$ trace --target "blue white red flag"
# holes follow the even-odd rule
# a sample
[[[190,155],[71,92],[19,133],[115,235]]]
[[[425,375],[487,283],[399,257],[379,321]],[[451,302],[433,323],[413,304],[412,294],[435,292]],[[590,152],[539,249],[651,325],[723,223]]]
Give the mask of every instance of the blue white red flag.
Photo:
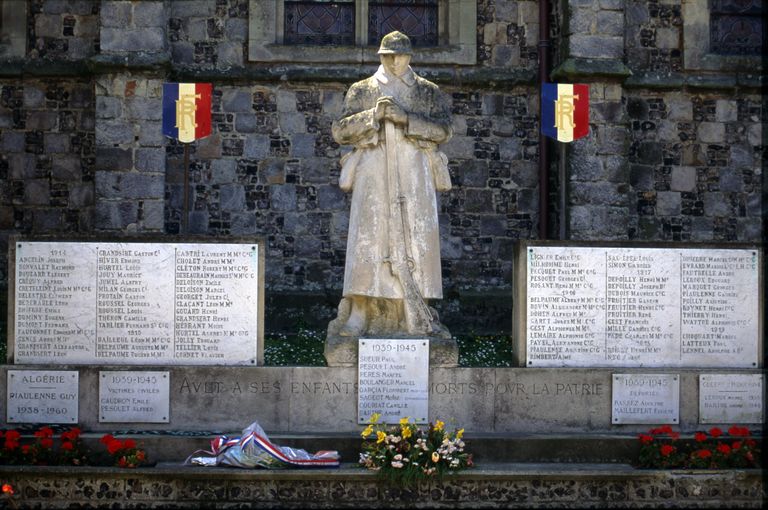
[[[211,107],[212,83],[163,83],[163,114],[162,129],[164,135],[178,140],[182,142],[191,142],[197,139],[203,138],[211,134]]]
[[[571,142],[589,134],[589,86],[585,84],[546,84],[542,85],[542,131],[544,135],[562,142]]]

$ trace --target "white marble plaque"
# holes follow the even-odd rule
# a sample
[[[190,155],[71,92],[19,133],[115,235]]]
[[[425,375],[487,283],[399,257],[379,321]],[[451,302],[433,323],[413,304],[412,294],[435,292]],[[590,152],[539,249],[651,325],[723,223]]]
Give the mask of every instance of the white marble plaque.
[[[259,339],[259,257],[257,244],[17,242],[15,246],[14,315],[14,363],[184,365],[256,365]]]
[[[679,424],[679,376],[667,374],[614,374],[612,380],[612,424]]]
[[[31,370],[7,370],[7,414],[6,419],[8,423],[54,423],[69,424],[78,423],[79,387],[79,373],[75,371]]]
[[[528,246],[527,251],[525,335],[526,365],[532,367],[594,367],[598,366],[655,367],[706,367],[757,368],[759,358],[759,251],[751,249],[701,249]]]
[[[169,423],[169,371],[99,371],[99,422],[106,423]]]
[[[699,379],[699,423],[706,424],[728,424],[763,423],[764,383],[764,374],[700,374]]]
[[[359,339],[358,387],[358,423],[365,424],[373,413],[381,413],[380,423],[398,423],[401,418],[409,417],[412,422],[428,423],[429,340],[425,339],[406,340],[402,339]]]

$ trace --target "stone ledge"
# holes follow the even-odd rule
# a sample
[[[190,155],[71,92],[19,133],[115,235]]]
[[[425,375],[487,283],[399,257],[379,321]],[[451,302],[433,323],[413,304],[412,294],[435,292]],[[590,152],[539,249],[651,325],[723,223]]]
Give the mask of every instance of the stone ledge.
[[[408,489],[395,488],[378,483],[375,473],[347,464],[337,469],[247,470],[232,468],[181,467],[177,464],[160,464],[156,467],[125,470],[115,468],[0,466],[0,478],[14,486],[17,494],[15,502],[19,508],[94,508],[98,507],[121,508],[223,508],[235,505],[239,508],[473,508],[480,506],[490,508],[568,508],[587,506],[599,508],[682,507],[729,507],[760,508],[766,496],[761,470],[637,470],[628,465],[582,464],[498,464],[481,466]]]
[[[551,73],[552,80],[567,79],[565,80],[583,79],[606,78],[616,80],[623,80],[632,75],[632,71],[619,60],[611,59],[572,58],[567,59],[554,69]]]
[[[87,60],[75,61],[64,61],[12,59],[0,60],[0,77],[47,76],[87,76],[125,72],[147,71],[159,73],[164,79],[167,73],[173,81],[246,82],[267,82],[284,81],[307,82],[354,82],[369,76],[375,71],[376,65],[324,65],[314,66],[303,64],[250,65],[225,69],[215,69],[174,64],[166,53],[117,54],[98,55]],[[445,66],[416,66],[417,74],[437,83],[459,86],[474,86],[489,90],[507,90],[511,87],[523,85],[535,85],[536,69],[515,69],[474,67],[464,68]]]
[[[686,88],[692,91],[701,90],[727,90],[732,91],[739,88],[748,89],[760,89],[764,83],[764,79],[758,75],[748,74],[728,75],[710,74],[658,73],[647,72],[635,74],[627,79],[624,83],[625,88],[640,88],[664,90],[681,90]]]

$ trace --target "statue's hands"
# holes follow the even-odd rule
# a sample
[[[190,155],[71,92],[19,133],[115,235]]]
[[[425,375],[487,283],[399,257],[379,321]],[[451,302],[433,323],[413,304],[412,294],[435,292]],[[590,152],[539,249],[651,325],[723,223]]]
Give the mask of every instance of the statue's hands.
[[[394,101],[392,97],[386,96],[378,99],[376,106],[375,117],[377,121],[383,120],[388,120],[398,125],[407,125],[408,121],[407,112]]]

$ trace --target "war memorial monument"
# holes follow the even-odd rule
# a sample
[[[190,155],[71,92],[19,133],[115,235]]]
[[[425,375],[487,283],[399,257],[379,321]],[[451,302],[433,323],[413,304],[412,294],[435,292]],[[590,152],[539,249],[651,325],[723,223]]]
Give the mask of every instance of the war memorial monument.
[[[0,507],[221,508],[518,508],[763,506],[766,488],[758,465],[691,469],[640,465],[640,443],[663,436],[694,446],[704,432],[733,434],[728,451],[749,440],[760,447],[765,416],[764,283],[760,179],[759,94],[745,73],[730,85],[725,72],[751,62],[748,52],[716,61],[691,50],[705,7],[694,2],[562,2],[539,12],[536,1],[333,2],[39,0],[14,13],[1,1],[5,56],[0,84],[1,163],[0,230],[7,243],[7,360],[1,367],[0,482],[9,486]],[[372,415],[385,424],[454,425],[473,456],[473,467],[406,486],[388,484],[357,463]],[[104,434],[138,440],[151,461],[135,467],[24,465],[9,453],[8,430],[39,443],[44,425],[58,432],[76,427],[93,448]],[[317,453],[318,463],[254,470],[188,461],[201,451],[210,458],[253,422],[277,444]],[[324,365],[270,365],[265,338],[294,315],[322,330]],[[576,82],[553,102],[555,142],[537,138],[545,117],[530,70],[539,30],[562,39],[551,81]],[[490,325],[512,353],[511,364],[468,365],[458,336]],[[681,91],[654,74],[666,61],[682,77]],[[73,70],[56,67],[58,33],[64,34]],[[569,17],[571,33],[560,33],[545,20]],[[674,51],[646,54],[647,45],[666,51],[685,41],[684,63]],[[332,457],[334,469],[317,468]]]

